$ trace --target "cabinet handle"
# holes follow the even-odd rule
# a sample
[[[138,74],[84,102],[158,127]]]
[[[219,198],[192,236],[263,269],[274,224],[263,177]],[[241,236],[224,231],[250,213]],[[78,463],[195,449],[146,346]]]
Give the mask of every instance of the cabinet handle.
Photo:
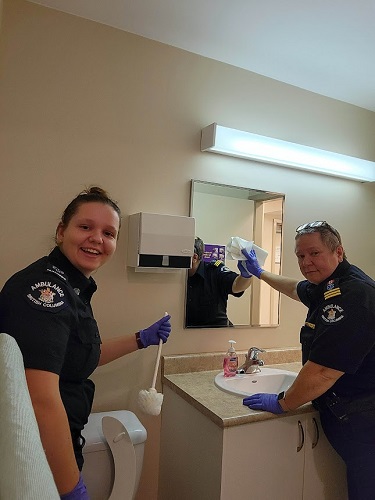
[[[304,445],[304,430],[301,421],[298,421],[298,425],[299,431],[300,440],[299,444],[297,448],[297,452],[300,452],[302,449]]]
[[[314,424],[315,430],[315,438],[312,443],[312,449],[316,447],[318,443],[320,435],[319,432],[319,427],[317,422],[315,418],[313,416],[312,420]]]

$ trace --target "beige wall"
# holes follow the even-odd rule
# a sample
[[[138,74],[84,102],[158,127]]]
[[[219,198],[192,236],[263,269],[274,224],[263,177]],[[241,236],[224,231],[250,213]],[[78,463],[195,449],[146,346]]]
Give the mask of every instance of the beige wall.
[[[252,73],[101,25],[19,0],[4,0],[0,61],[0,169],[1,193],[0,285],[14,272],[49,251],[59,215],[70,199],[86,185],[97,183],[107,189],[119,203],[125,215],[141,211],[188,215],[190,184],[192,178],[286,193],[283,273],[300,277],[293,253],[294,227],[308,220],[327,219],[341,231],[349,259],[375,276],[373,239],[368,238],[373,226],[375,190],[373,186],[274,167],[199,152],[200,129],[215,121],[227,126],[375,160],[375,113],[308,92]],[[127,222],[125,218],[117,252],[112,261],[94,276],[100,286],[93,304],[103,337],[134,332],[161,317],[166,309],[172,316],[173,334],[164,348],[164,354],[225,350],[232,330],[183,330],[184,274],[136,274],[126,268],[126,244]],[[140,415],[136,405],[137,392],[151,385],[155,349],[132,354],[97,371],[95,410],[126,408],[134,411],[147,428],[149,435],[139,499],[156,499],[159,442],[159,418]],[[239,351],[255,344],[264,347],[298,346],[299,328],[304,316],[304,307],[284,297],[281,304],[281,326],[276,329],[241,329],[235,335]]]

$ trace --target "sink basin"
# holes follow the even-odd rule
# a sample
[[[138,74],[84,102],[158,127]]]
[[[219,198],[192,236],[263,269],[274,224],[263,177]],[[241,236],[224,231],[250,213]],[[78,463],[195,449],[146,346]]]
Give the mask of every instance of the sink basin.
[[[277,394],[288,389],[294,381],[297,375],[297,373],[274,368],[262,367],[260,372],[252,374],[237,374],[233,377],[226,378],[221,372],[215,378],[215,385],[220,389],[231,394],[245,396],[256,393],[275,393]]]

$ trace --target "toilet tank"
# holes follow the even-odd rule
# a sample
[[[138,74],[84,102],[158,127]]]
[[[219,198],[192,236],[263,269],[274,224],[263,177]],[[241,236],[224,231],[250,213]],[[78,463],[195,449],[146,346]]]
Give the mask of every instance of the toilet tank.
[[[86,441],[85,445],[83,449],[84,463],[82,474],[85,483],[91,500],[108,500],[111,492],[114,479],[114,466],[112,454],[110,449],[103,434],[102,427],[102,418],[105,416],[110,416],[115,418],[121,422],[127,431],[134,446],[136,461],[136,469],[135,492],[138,488],[143,463],[144,445],[147,438],[147,431],[134,413],[126,410],[118,410],[116,411],[91,413],[82,434]],[[127,473],[126,469],[123,473]]]

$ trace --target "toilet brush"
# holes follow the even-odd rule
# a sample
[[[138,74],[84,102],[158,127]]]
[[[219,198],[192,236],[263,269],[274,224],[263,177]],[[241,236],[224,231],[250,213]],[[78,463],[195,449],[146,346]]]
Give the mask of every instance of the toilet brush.
[[[138,403],[143,412],[152,415],[159,415],[160,413],[164,395],[162,393],[158,393],[155,388],[157,375],[160,361],[162,346],[163,342],[161,338],[158,347],[157,356],[156,360],[154,373],[151,388],[148,390],[140,390],[138,397]],[[164,314],[167,315],[167,313]]]

